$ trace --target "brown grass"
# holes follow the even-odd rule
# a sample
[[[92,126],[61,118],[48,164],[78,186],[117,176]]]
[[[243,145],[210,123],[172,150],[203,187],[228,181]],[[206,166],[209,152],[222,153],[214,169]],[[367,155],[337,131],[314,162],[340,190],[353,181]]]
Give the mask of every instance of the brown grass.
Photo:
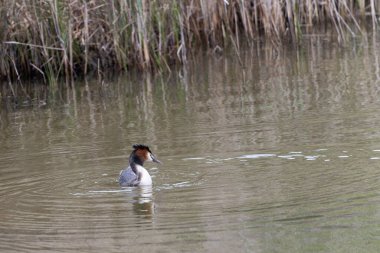
[[[353,35],[360,31],[359,20],[367,15],[372,17],[371,23],[375,30],[377,23],[376,16],[380,7],[380,0],[344,0],[340,1],[326,0],[281,0],[277,1],[255,0],[187,0],[181,1],[159,0],[117,0],[113,1],[101,0],[3,0],[0,4],[0,35],[2,42],[0,49],[0,79],[26,79],[36,76],[41,76],[50,84],[54,84],[57,77],[64,76],[68,83],[79,75],[86,75],[92,72],[99,75],[108,70],[124,71],[133,68],[142,70],[165,69],[176,63],[185,63],[193,52],[201,48],[218,49],[231,45],[238,51],[243,37],[248,43],[263,38],[277,44],[287,41],[298,44],[304,33],[322,25],[332,26],[336,31],[338,41],[344,41],[346,33]]]

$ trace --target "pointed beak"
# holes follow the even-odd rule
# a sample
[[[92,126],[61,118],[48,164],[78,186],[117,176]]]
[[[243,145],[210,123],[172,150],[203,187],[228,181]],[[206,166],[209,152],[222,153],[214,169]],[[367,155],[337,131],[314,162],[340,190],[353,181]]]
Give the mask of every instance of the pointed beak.
[[[151,155],[152,159],[153,162],[157,163],[162,164],[154,155]]]

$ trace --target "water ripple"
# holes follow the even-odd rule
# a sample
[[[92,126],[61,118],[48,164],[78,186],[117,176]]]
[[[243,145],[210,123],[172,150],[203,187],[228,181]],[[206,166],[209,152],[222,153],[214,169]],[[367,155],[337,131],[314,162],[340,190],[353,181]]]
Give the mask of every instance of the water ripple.
[[[345,229],[333,222],[337,220],[350,224],[349,220],[353,217],[362,217],[368,205],[375,206],[379,203],[377,180],[380,175],[380,171],[371,169],[367,162],[374,160],[372,150],[351,151],[326,149],[321,148],[308,151],[280,151],[264,153],[251,153],[239,155],[194,157],[168,160],[161,168],[148,168],[154,177],[154,186],[147,191],[136,187],[119,188],[117,184],[117,171],[100,169],[93,171],[89,166],[78,173],[52,167],[50,171],[31,170],[28,178],[22,177],[24,170],[12,170],[0,176],[0,192],[3,193],[2,202],[0,227],[8,227],[7,235],[1,239],[2,249],[10,249],[13,244],[7,241],[13,234],[27,241],[20,250],[33,251],[34,247],[31,238],[36,235],[45,238],[47,248],[53,247],[47,238],[53,243],[59,240],[76,244],[73,248],[84,247],[83,241],[88,240],[90,231],[95,231],[90,241],[99,240],[107,244],[102,238],[129,238],[134,234],[129,231],[144,231],[151,239],[151,245],[157,245],[162,237],[168,244],[173,237],[199,235],[199,230],[207,229],[207,233],[225,233],[226,226],[231,233],[245,233],[251,230],[262,229],[272,226],[303,226],[309,223],[320,229]],[[106,159],[100,161],[111,161],[118,158]],[[344,160],[339,157],[347,156]]]

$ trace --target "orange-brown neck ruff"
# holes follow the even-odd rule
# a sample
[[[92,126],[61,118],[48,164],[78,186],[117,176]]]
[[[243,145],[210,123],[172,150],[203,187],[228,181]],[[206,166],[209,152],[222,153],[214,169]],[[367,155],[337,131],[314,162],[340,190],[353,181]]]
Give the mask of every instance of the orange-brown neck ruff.
[[[144,149],[137,149],[135,152],[135,154],[141,161],[143,164],[148,158],[148,150]],[[141,165],[143,165],[142,163]]]

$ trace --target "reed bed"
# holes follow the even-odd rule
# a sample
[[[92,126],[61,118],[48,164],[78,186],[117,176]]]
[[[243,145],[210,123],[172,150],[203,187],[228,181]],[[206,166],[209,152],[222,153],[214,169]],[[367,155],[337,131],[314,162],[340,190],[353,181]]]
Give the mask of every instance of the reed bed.
[[[250,42],[265,38],[275,44],[280,44],[285,41],[297,44],[305,32],[321,26],[329,26],[335,29],[339,40],[344,40],[344,33],[355,34],[354,30],[360,31],[359,18],[371,17],[371,24],[375,29],[380,5],[380,0],[212,0],[186,0],[180,1],[158,0],[2,0],[0,4],[0,34],[2,41],[0,48],[0,79],[28,79],[39,75],[48,83],[52,83],[59,77],[65,77],[68,82],[78,76],[94,73],[101,74],[109,70],[124,71],[132,68],[142,70],[169,69],[171,64],[186,63],[191,54],[200,49],[209,49],[219,51],[228,46],[232,46],[238,51],[242,40]]]

